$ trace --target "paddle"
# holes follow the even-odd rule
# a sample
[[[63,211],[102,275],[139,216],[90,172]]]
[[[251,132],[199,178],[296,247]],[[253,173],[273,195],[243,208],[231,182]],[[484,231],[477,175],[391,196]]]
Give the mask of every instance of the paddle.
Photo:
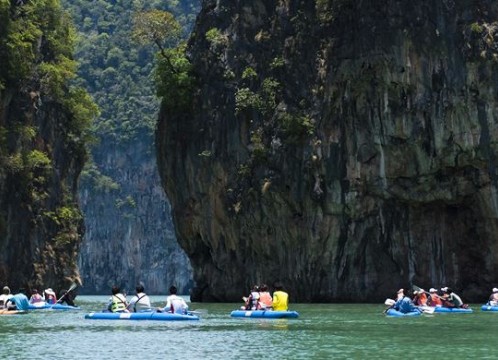
[[[419,308],[425,313],[429,314],[433,314],[435,311],[435,307],[429,306],[420,306]],[[419,287],[415,285],[412,285],[413,290],[416,291],[420,292],[421,291],[428,295],[432,295],[430,293]]]
[[[423,313],[428,314],[433,314],[435,311],[435,307],[425,306],[420,306],[418,307]]]
[[[412,285],[412,289],[415,291],[419,291],[418,292],[422,291],[426,294],[430,295],[430,293],[419,287],[415,285]]]
[[[388,298],[387,298],[384,303],[387,307],[388,306],[383,312],[385,315],[389,309],[393,308],[394,304],[395,304],[395,300]]]
[[[206,309],[195,309],[197,310],[188,311],[189,314],[199,315],[203,315],[203,316],[208,314],[208,310]]]
[[[76,289],[77,288],[77,284],[75,283],[73,283],[66,293],[63,294],[57,301],[54,305],[61,302],[62,299],[70,292]]]

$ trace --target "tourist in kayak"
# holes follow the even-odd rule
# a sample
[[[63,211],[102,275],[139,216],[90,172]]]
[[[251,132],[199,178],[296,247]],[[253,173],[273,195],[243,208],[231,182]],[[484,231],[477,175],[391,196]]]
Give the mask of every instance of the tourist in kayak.
[[[44,303],[45,301],[45,299],[39,294],[37,289],[33,289],[32,292],[32,294],[29,300],[30,303],[33,304],[40,303]]]
[[[417,311],[421,312],[420,311],[414,304],[411,298],[407,296],[406,296],[404,292],[404,289],[399,289],[397,293],[397,299],[393,306],[394,309],[402,313],[408,313]]]
[[[76,297],[71,290],[61,290],[59,294],[59,298],[58,303],[62,304],[65,303],[69,306],[73,306],[74,307],[76,306],[74,302],[75,297]]]
[[[129,311],[134,312],[150,311],[151,309],[151,305],[149,296],[145,294],[144,290],[144,286],[140,284],[136,286],[136,294],[130,301],[128,308]]]
[[[427,306],[427,301],[428,299],[426,294],[424,290],[422,289],[413,292],[414,296],[413,301],[414,305],[419,306]]]
[[[288,293],[284,291],[283,286],[280,282],[278,282],[274,284],[274,286],[275,291],[273,293],[272,305],[274,311],[287,311],[288,309]]]
[[[488,305],[493,306],[498,306],[498,288],[493,288],[492,290],[492,294],[490,295]]]
[[[166,307],[157,309],[160,312],[167,312],[181,314],[188,314],[188,306],[184,299],[177,295],[177,289],[175,286],[171,286],[169,290],[170,294],[166,300]]]
[[[259,308],[260,290],[258,285],[254,285],[250,294],[248,297],[244,297],[242,298],[245,302],[244,306],[246,310],[259,310]]]
[[[435,288],[431,288],[429,291],[430,294],[429,297],[427,304],[432,307],[440,307],[443,305],[442,300],[438,294],[437,295],[437,291]]]
[[[273,303],[272,297],[268,290],[268,285],[264,284],[260,286],[259,299],[259,307],[264,310],[268,310],[272,308],[272,301]]]
[[[115,286],[113,286],[111,290],[112,291],[112,295],[109,301],[107,308],[107,310],[114,313],[119,312],[129,312],[127,309],[128,303],[124,294],[122,294],[119,287]]]
[[[29,301],[26,295],[21,292],[14,295],[9,299],[7,301],[5,306],[7,310],[12,311],[18,310],[22,311],[24,310],[28,310],[29,306]]]
[[[2,294],[0,296],[0,309],[6,307],[6,304],[9,299],[12,298],[13,295],[11,294],[10,289],[8,286],[4,286],[2,290]]]
[[[44,294],[45,302],[48,304],[55,304],[57,303],[57,299],[56,294],[51,288],[47,288],[49,289],[44,290]]]
[[[441,297],[443,301],[443,307],[454,308],[468,308],[468,305],[464,304],[460,297],[455,293],[453,292],[451,288],[447,287],[444,287],[440,290],[444,292],[443,293],[442,297]]]

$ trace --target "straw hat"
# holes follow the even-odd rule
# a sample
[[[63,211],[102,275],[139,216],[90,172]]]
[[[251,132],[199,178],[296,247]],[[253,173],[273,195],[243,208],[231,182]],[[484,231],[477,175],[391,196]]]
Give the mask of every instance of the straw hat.
[[[54,291],[50,288],[49,288],[45,290],[45,294],[46,293],[50,295],[54,295],[54,296],[56,295]]]

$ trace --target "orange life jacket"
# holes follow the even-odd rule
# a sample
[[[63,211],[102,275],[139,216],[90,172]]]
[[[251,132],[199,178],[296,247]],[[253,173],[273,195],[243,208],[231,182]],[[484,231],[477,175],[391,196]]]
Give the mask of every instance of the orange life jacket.
[[[259,302],[263,304],[267,307],[271,307],[272,305],[272,298],[269,292],[261,292]]]
[[[442,306],[443,304],[441,298],[437,295],[431,295],[429,302],[429,305],[434,307],[437,306]]]

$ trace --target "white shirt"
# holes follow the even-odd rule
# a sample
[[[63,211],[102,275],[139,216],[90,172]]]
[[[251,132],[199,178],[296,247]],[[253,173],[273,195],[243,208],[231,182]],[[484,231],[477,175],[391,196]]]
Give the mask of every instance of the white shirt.
[[[7,294],[3,294],[1,295],[0,296],[0,308],[4,308],[6,303],[9,299],[13,297],[13,295],[11,294],[5,295]]]
[[[188,310],[188,306],[183,298],[180,297],[175,294],[174,294],[167,297],[167,302],[164,311],[177,313],[182,314],[186,313]]]
[[[147,310],[150,310],[151,308],[150,298],[144,293],[139,293],[133,297],[130,301],[128,308],[130,311],[135,312],[139,312]]]

